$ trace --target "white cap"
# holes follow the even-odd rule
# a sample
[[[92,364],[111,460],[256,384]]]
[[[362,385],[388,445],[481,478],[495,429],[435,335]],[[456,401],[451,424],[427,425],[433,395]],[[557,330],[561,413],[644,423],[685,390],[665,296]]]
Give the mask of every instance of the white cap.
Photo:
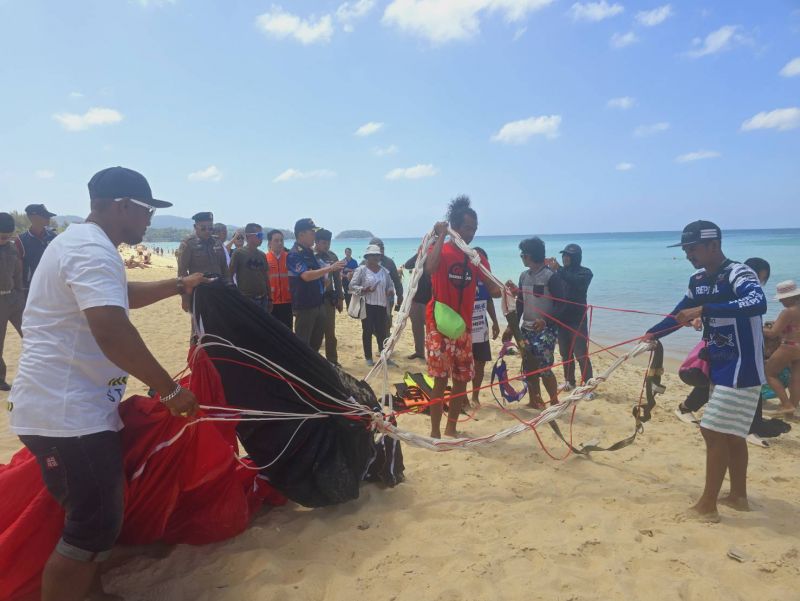
[[[775,300],[780,300],[800,295],[800,290],[794,280],[787,280],[777,284]]]

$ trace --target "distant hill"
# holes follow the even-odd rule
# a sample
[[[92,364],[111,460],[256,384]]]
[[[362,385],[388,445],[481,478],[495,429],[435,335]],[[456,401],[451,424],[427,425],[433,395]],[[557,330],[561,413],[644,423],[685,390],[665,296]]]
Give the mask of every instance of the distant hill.
[[[345,230],[336,235],[336,239],[370,239],[374,237],[372,233],[366,230]]]
[[[192,219],[173,215],[164,215],[156,213],[153,217],[151,223],[151,228],[158,229],[166,229],[170,228],[178,230],[189,230],[193,229],[194,223]]]

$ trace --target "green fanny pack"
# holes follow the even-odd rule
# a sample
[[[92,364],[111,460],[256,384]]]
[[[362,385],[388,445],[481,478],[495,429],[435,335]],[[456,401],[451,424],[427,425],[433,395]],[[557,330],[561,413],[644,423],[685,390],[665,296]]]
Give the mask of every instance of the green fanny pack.
[[[466,330],[466,324],[461,315],[448,305],[439,301],[435,301],[434,308],[434,317],[437,330],[445,336],[454,340],[460,338]]]

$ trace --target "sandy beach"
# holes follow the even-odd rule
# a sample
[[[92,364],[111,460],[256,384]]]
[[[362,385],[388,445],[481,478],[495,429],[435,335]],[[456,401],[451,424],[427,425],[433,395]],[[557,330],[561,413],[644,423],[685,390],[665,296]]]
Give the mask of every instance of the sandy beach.
[[[531,432],[477,451],[432,452],[404,446],[407,480],[391,490],[365,484],[359,500],[332,508],[309,510],[293,504],[260,513],[245,533],[224,543],[205,546],[118,548],[103,577],[107,590],[128,600],[189,599],[198,601],[371,599],[377,601],[542,600],[583,601],[612,599],[786,601],[800,598],[800,468],[800,428],[771,441],[770,449],[750,447],[749,490],[754,511],[742,514],[721,506],[722,522],[715,525],[681,521],[677,516],[701,494],[705,455],[699,429],[679,422],[671,413],[688,390],[672,371],[664,379],[667,389],[641,437],[619,452],[555,461],[547,457]],[[574,442],[614,442],[630,434],[634,424],[629,412],[640,396],[645,360],[625,365],[600,389],[596,400],[579,404],[574,425]],[[131,314],[147,345],[170,372],[177,373],[185,366],[190,321],[175,297]],[[367,370],[361,354],[360,323],[344,315],[337,322],[340,361],[351,374],[362,378]],[[487,390],[475,420],[461,425],[469,435],[489,434],[511,424],[512,418],[499,411]],[[141,282],[174,276],[173,259],[155,257],[151,268],[128,270],[129,279]],[[425,364],[404,359],[412,350],[410,327],[398,348],[393,381],[399,381],[404,370],[422,371]],[[6,462],[21,445],[7,427],[7,413],[0,414],[0,461]],[[20,348],[19,336],[9,327],[4,355],[13,381]],[[428,416],[402,416],[400,427],[427,434]],[[540,433],[543,441],[557,457],[566,452],[547,428]],[[743,563],[727,557],[732,546],[743,552]],[[127,393],[145,393],[143,384],[133,380]],[[598,356],[598,367],[608,365],[609,356]],[[524,417],[532,416],[528,409],[513,409]]]

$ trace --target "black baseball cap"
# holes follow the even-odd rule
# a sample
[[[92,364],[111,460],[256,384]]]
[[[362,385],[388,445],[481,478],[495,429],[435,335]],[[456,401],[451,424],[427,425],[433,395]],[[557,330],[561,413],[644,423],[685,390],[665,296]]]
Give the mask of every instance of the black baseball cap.
[[[566,245],[564,249],[559,254],[577,255],[582,255],[582,250],[580,246],[571,242],[570,244]]]
[[[294,230],[295,236],[300,232],[305,231],[312,230],[316,232],[321,229],[315,225],[313,219],[309,218],[304,218],[297,221],[294,226]]]
[[[172,203],[153,198],[151,188],[145,177],[137,172],[117,165],[98,172],[93,176],[88,184],[90,199],[105,199],[130,198],[141,202],[155,208],[164,208],[171,207]]]
[[[702,220],[698,220],[687,225],[683,230],[681,237],[681,241],[677,244],[669,245],[668,248],[685,246],[702,242],[707,242],[713,240],[722,240],[721,229],[713,222]]]
[[[51,218],[57,216],[53,213],[49,212],[46,208],[44,204],[31,204],[25,207],[25,211],[28,216],[32,215],[36,215],[45,218]]]
[[[199,212],[192,216],[193,221],[197,222],[208,221],[214,222],[214,217],[212,212],[206,211],[202,211],[204,212]]]

